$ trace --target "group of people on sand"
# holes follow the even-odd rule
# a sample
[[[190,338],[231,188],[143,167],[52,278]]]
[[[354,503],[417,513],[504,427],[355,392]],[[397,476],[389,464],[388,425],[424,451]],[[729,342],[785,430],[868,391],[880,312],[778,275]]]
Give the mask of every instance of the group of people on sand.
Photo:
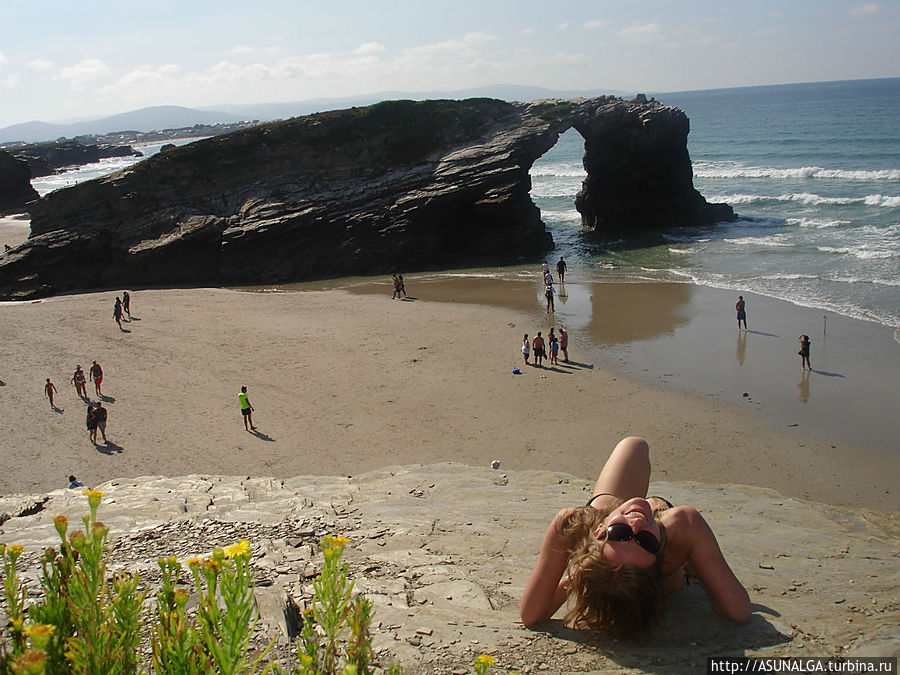
[[[98,361],[94,360],[86,375],[81,365],[77,365],[73,375],[70,381],[75,388],[77,395],[88,404],[85,423],[91,442],[97,445],[97,431],[101,433],[104,442],[109,443],[106,434],[108,415],[107,409],[103,407],[101,400],[103,396],[101,389],[103,378],[103,370]],[[54,397],[58,390],[50,378],[46,378],[44,389],[45,396],[49,399],[51,409],[62,412],[56,407]],[[86,387],[89,378],[93,382],[98,400],[94,402],[89,398]]]
[[[801,357],[801,370],[809,369],[811,372],[810,357],[810,345],[811,341],[808,335],[803,334],[798,337],[800,344],[800,349],[797,354]],[[735,305],[739,333],[742,329],[741,327],[743,323],[743,330],[749,332],[747,325],[746,304],[743,296],[739,296],[738,300]]]
[[[401,299],[401,293],[403,298],[407,297],[404,280],[402,275],[394,274],[392,277],[392,284],[393,290],[392,299]]]
[[[131,320],[130,303],[130,294],[126,291],[124,291],[121,300],[117,295],[115,302],[113,313],[114,318],[121,331],[122,329],[122,323],[123,315],[127,314],[129,322]]]
[[[553,313],[555,310],[554,293],[555,295],[553,275],[546,260],[542,262],[542,275],[545,288],[545,295],[547,307],[547,313]],[[561,286],[565,283],[565,275],[567,266],[562,256],[556,265],[559,282]]]
[[[558,364],[559,351],[563,352],[564,362],[569,363],[567,347],[569,336],[567,331],[563,327],[559,327],[559,337],[553,332],[555,328],[551,327],[546,340],[540,330],[530,342],[527,332],[523,337],[521,351],[526,365],[531,365],[530,358],[533,352],[534,358],[534,366],[543,367],[543,359],[548,358],[551,365]]]

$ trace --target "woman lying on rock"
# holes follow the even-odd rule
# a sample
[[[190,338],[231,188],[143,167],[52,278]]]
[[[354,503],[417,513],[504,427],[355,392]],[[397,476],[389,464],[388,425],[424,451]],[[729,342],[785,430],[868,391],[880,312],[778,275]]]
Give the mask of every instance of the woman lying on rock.
[[[676,594],[687,582],[688,576],[697,577],[705,585],[717,613],[741,623],[750,621],[749,596],[726,562],[711,529],[696,509],[688,506],[673,506],[661,497],[647,496],[650,475],[649,446],[643,438],[629,437],[618,443],[601,471],[593,495],[586,506],[559,510],[545,534],[540,553],[520,603],[520,617],[526,626],[549,619],[570,595],[573,603],[565,618],[573,627],[603,631],[625,638],[653,628],[661,622],[666,599]]]

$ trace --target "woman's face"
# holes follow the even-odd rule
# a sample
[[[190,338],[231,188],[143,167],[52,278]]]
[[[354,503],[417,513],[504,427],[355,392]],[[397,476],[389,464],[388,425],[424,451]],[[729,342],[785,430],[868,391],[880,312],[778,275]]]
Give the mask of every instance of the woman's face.
[[[633,538],[625,541],[616,541],[608,539],[605,534],[606,528],[617,523],[625,524],[635,533],[642,531],[646,531],[652,534],[659,540],[661,536],[659,526],[653,515],[651,506],[646,499],[637,497],[630,499],[614,509],[594,531],[594,535],[599,539],[606,540],[603,549],[603,555],[610,562],[646,568],[652,567],[656,560],[656,556],[643,548]]]

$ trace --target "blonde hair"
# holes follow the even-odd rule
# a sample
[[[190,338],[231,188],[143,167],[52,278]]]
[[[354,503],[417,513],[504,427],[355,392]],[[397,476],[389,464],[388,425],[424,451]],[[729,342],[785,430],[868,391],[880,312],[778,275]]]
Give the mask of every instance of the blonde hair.
[[[602,510],[591,507],[582,507],[572,511],[561,523],[561,534],[568,557],[568,594],[575,602],[565,616],[566,622],[576,628],[596,630],[620,637],[629,637],[652,630],[662,622],[665,598],[661,565],[665,553],[667,541],[665,529],[654,511],[660,530],[660,547],[653,564],[648,568],[613,563],[603,556],[604,541],[597,540],[593,533],[613,509]]]

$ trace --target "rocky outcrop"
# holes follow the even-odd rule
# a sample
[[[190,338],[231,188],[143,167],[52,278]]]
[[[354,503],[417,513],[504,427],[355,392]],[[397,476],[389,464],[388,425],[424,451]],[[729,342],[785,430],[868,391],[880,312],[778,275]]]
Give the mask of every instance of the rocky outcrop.
[[[19,160],[7,152],[0,150],[0,215],[24,212],[26,203],[38,198],[38,193],[30,184],[31,174],[27,163]]]
[[[307,475],[286,480],[202,475],[115,480],[96,487],[106,493],[99,514],[114,542],[108,562],[109,575],[124,571],[138,573],[150,598],[161,580],[157,558],[174,555],[181,562],[246,538],[252,545],[260,621],[252,640],[262,646],[275,639],[274,654],[288,658],[296,626],[289,618],[311,601],[313,577],[321,570],[322,556],[316,544],[325,533],[350,537],[345,556],[356,589],[373,601],[376,661],[383,666],[398,661],[407,673],[470,673],[476,654],[493,654],[499,673],[512,669],[525,673],[620,672],[703,673],[707,657],[732,654],[760,657],[897,656],[900,640],[896,629],[899,621],[898,513],[835,507],[787,498],[769,489],[738,485],[654,482],[650,491],[698,508],[710,524],[732,569],[749,592],[754,616],[746,626],[717,618],[703,586],[694,582],[668,603],[663,629],[637,640],[618,640],[565,628],[558,617],[527,631],[518,620],[518,602],[538,553],[544,530],[558,509],[585,503],[593,484],[570,475],[546,471],[501,471],[446,463],[421,466],[396,466],[350,478]],[[63,513],[74,525],[87,510],[86,499],[76,490],[60,489],[45,497],[0,497],[0,510],[14,516],[2,524],[3,543],[24,545],[19,572],[27,587],[36,591],[44,547],[59,544],[52,518]],[[40,501],[43,508],[26,516],[20,511]]]
[[[9,152],[18,158],[27,162],[31,170],[32,177],[51,175],[61,168],[81,165],[98,162],[102,159],[112,157],[143,156],[141,152],[127,145],[86,144],[75,141],[57,141],[57,142],[28,145],[10,148]]]
[[[640,228],[707,222],[734,216],[728,208],[712,209],[694,189],[686,142],[688,125],[684,112],[655,103],[636,104],[605,96],[597,99],[513,104],[490,99],[459,101],[387,102],[368,107],[322,113],[247,129],[166,151],[116,174],[52,193],[32,206],[32,232],[27,245],[0,265],[0,297],[21,298],[80,288],[198,283],[213,284],[255,284],[483,263],[506,263],[545,252],[553,244],[529,195],[531,164],[557,142],[559,134],[574,126],[587,140],[585,166],[629,188],[618,194],[587,178],[578,206],[588,227]]]

